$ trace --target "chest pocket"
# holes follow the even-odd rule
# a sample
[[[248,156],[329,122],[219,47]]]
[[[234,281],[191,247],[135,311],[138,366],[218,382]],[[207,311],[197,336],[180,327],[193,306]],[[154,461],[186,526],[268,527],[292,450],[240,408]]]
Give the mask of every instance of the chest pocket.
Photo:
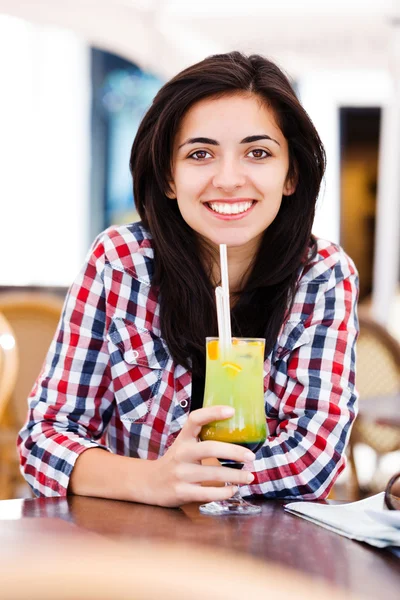
[[[272,358],[272,362],[275,362],[285,357],[299,347],[310,342],[310,336],[302,321],[288,321],[285,325],[280,335],[279,336],[274,349]]]
[[[145,422],[158,391],[163,371],[168,360],[168,353],[162,340],[149,331],[138,328],[134,323],[121,318],[116,318],[112,321],[107,338],[112,344],[110,349],[111,367],[113,377],[115,398],[121,421],[125,421],[129,423],[138,422]]]

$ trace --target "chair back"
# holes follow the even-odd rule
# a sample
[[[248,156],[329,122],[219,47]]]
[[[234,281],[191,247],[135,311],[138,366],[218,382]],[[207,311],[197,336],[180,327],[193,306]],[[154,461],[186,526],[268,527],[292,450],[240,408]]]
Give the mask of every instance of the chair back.
[[[354,422],[349,444],[349,456],[353,477],[353,499],[359,499],[363,493],[359,482],[354,451],[355,445],[360,443],[365,444],[376,452],[378,460],[370,485],[374,486],[376,477],[379,476],[379,457],[387,453],[400,450],[400,428],[394,426],[377,423],[374,419],[363,419],[362,402],[366,401],[380,403],[375,414],[383,413],[385,400],[391,405],[395,396],[400,393],[400,344],[388,331],[388,330],[377,322],[366,312],[360,310],[359,318],[360,326],[360,332],[357,347],[356,378],[356,386],[359,392],[360,415]],[[380,488],[371,492],[381,491]],[[400,399],[398,409],[400,414]]]
[[[18,361],[18,355],[17,346],[14,333],[6,318],[0,312],[0,421],[13,392],[17,381]]]
[[[357,388],[360,394],[360,402],[365,398],[390,396],[400,391],[400,343],[389,333],[387,329],[378,323],[365,313],[360,312],[359,320],[360,324],[360,332],[357,344],[357,371],[356,380]]]
[[[0,311],[6,318],[13,330],[17,344],[19,356],[19,363],[18,378],[14,389],[13,400],[9,405],[8,414],[8,420],[12,426],[18,429],[22,426],[27,416],[28,405],[27,399],[41,368],[58,324],[62,310],[63,300],[57,296],[38,292],[10,292],[0,294]]]

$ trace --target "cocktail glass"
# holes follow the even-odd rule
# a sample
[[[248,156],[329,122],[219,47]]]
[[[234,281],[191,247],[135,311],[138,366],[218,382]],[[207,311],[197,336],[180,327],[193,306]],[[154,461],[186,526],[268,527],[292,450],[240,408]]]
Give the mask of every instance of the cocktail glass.
[[[231,347],[227,350],[221,347],[218,338],[208,337],[206,341],[206,379],[203,406],[224,405],[235,408],[235,415],[229,419],[213,422],[202,427],[200,437],[202,441],[211,440],[237,444],[256,452],[265,443],[267,431],[264,402],[263,374],[265,339],[257,338],[233,338]],[[237,514],[258,514],[262,508],[243,500],[238,489],[234,496],[227,500],[211,502],[200,506],[200,513],[214,515]],[[219,458],[223,466],[240,469],[244,464]]]

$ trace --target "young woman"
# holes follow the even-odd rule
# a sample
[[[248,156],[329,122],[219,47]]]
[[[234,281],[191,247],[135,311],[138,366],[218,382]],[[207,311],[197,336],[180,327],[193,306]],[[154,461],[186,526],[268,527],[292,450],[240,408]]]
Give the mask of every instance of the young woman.
[[[235,486],[200,485],[207,481],[242,484],[242,495],[258,494],[268,498],[325,498],[344,464],[344,452],[355,414],[354,347],[357,334],[357,274],[353,263],[338,246],[311,235],[315,207],[326,160],[320,138],[283,72],[266,58],[234,52],[208,58],[180,73],[162,87],[143,120],[134,141],[130,163],[140,223],[110,228],[97,237],[81,272],[68,293],[61,321],[42,371],[31,393],[29,415],[18,441],[23,473],[37,495],[64,495],[68,493],[122,499],[173,507],[192,501],[208,502],[233,496]],[[225,407],[201,408],[205,369],[205,337],[218,335],[214,290],[220,279],[218,244],[228,245],[229,276],[232,295],[232,332],[235,337],[266,337],[265,370],[265,412],[270,437],[256,455],[237,445],[197,440],[202,425],[231,415]],[[206,464],[219,457],[246,463],[243,471]]]

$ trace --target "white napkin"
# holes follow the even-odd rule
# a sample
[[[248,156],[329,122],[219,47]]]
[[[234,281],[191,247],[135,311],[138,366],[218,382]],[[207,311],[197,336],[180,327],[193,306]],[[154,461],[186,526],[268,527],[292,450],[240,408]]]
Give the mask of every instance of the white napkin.
[[[390,546],[400,546],[400,529],[376,519],[376,513],[380,516],[384,512],[384,491],[367,499],[352,503],[344,504],[320,504],[313,502],[293,502],[286,505],[284,509],[289,512],[312,522],[338,534],[382,548]]]

